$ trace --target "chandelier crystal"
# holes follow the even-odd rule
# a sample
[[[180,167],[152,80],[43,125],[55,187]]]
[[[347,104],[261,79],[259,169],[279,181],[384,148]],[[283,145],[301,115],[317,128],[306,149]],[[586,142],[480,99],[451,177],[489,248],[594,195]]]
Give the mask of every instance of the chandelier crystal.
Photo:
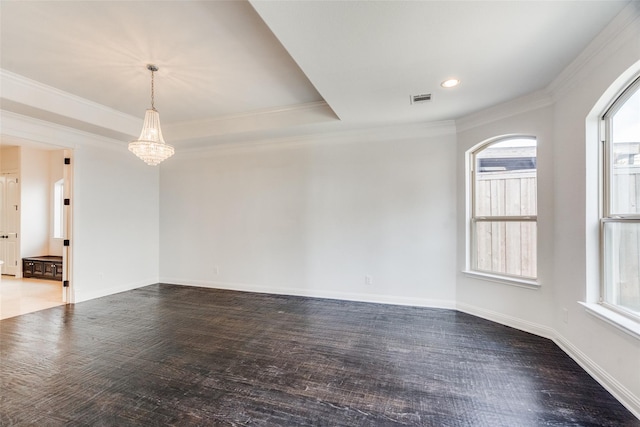
[[[148,64],[147,69],[151,71],[151,109],[146,110],[143,127],[139,138],[129,143],[128,149],[147,164],[153,166],[157,165],[174,154],[174,148],[165,142],[161,131],[159,114],[154,105],[154,72],[158,71],[158,67],[152,64]]]

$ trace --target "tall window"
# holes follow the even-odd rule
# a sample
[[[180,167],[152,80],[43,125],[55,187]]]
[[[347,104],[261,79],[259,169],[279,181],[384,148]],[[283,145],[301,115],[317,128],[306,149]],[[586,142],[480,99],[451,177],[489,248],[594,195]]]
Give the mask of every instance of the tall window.
[[[507,137],[490,141],[481,145],[470,152],[471,181],[470,202],[470,269],[477,272],[517,279],[534,280],[537,276],[537,140],[532,137]]]
[[[602,277],[601,302],[611,308],[634,317],[640,317],[640,77],[617,98],[603,116],[602,121],[604,132],[603,203],[601,222],[602,260]]]
[[[53,238],[63,238],[63,208],[64,186],[64,181],[61,179],[54,184],[53,199],[54,204],[53,211]]]

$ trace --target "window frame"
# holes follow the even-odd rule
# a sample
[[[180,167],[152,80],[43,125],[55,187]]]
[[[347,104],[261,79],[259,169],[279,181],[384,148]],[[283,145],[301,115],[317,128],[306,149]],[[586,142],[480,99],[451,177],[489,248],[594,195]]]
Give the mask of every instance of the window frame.
[[[478,269],[477,248],[477,235],[476,230],[478,222],[532,222],[536,225],[535,232],[536,252],[538,248],[538,193],[537,189],[538,171],[537,163],[538,155],[538,141],[536,136],[524,134],[509,134],[488,139],[470,148],[467,152],[466,162],[467,182],[467,219],[466,224],[467,234],[466,245],[467,243],[465,275],[505,284],[537,289],[540,285],[539,281],[537,255],[536,256],[536,277],[532,277]],[[498,216],[476,215],[477,170],[478,154],[493,145],[502,142],[516,139],[529,139],[535,142],[536,152],[536,189],[535,193],[536,205],[536,215],[506,215]]]
[[[599,119],[599,126],[601,147],[600,156],[600,196],[599,211],[599,246],[600,272],[598,304],[604,308],[635,322],[640,322],[640,316],[624,308],[606,301],[607,286],[608,282],[606,265],[607,261],[606,243],[607,239],[605,232],[606,224],[628,224],[640,222],[640,213],[628,214],[613,212],[612,205],[613,177],[613,150],[612,119],[631,97],[640,92],[640,74],[637,74],[621,91],[616,94]]]

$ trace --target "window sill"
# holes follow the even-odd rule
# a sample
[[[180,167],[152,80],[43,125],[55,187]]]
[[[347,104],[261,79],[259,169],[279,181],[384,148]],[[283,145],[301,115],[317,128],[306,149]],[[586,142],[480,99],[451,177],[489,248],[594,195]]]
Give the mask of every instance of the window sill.
[[[521,279],[513,277],[503,276],[486,273],[481,273],[483,272],[465,270],[463,272],[466,276],[490,281],[503,284],[519,287],[530,289],[538,289],[542,286],[540,284],[537,280],[529,279]]]
[[[604,321],[626,333],[637,339],[640,339],[640,324],[632,319],[617,313],[604,307],[601,304],[593,303],[578,302],[585,308],[588,313]]]

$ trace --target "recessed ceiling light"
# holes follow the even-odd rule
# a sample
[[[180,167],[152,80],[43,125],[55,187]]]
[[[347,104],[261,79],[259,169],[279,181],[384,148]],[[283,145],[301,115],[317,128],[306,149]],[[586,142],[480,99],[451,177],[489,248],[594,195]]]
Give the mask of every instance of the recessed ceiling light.
[[[456,79],[449,79],[442,82],[441,85],[444,88],[451,88],[459,85],[460,84],[460,80]]]

